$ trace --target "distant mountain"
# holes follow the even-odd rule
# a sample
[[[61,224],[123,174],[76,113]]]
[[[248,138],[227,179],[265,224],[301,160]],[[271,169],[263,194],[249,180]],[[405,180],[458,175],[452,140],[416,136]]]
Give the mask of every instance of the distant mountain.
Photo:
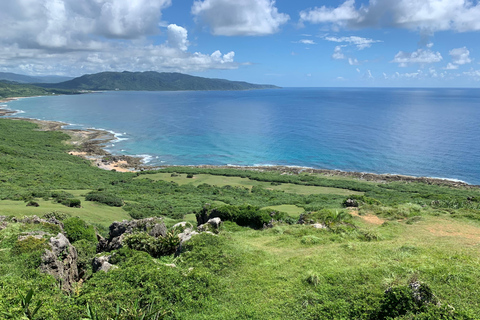
[[[47,76],[34,76],[36,77],[24,75],[19,74],[11,73],[0,72],[0,80],[15,81],[13,82],[24,83],[56,83],[66,81],[73,79],[72,77],[67,77],[51,75]]]
[[[37,85],[45,88],[53,88],[73,90],[121,90],[144,91],[167,91],[190,90],[245,90],[256,89],[279,88],[272,85],[258,85],[245,82],[206,78],[177,73],[160,73],[151,71],[145,72],[125,72],[105,72],[81,76],[72,80],[54,84],[42,84],[38,83]]]

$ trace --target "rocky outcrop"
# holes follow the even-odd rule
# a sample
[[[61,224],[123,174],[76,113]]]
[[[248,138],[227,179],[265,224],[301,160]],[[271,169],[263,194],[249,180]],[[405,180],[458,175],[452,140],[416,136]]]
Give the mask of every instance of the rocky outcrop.
[[[125,220],[121,222],[115,222],[110,225],[109,230],[109,237],[106,239],[97,234],[98,241],[97,252],[107,252],[121,248],[123,245],[123,240],[126,235],[136,232],[148,232],[148,234],[154,237],[165,237],[167,233],[167,229],[162,218],[144,218],[146,219],[132,220]]]
[[[38,224],[45,223],[54,224],[60,227],[60,229],[63,233],[64,227],[63,223],[55,218],[42,219],[35,215],[31,216],[26,216],[21,219],[17,218],[12,218],[12,222],[18,222],[32,224]]]
[[[110,261],[111,256],[109,255],[105,256],[95,257],[92,263],[93,271],[94,272],[102,271],[107,272],[113,269],[119,268],[116,266],[111,264]]]
[[[67,238],[63,234],[59,233],[56,237],[50,237],[49,243],[51,250],[46,249],[44,254],[42,256],[42,262],[40,267],[41,271],[51,275],[60,283],[62,290],[70,292],[72,289],[72,284],[79,280],[77,265],[77,252],[74,246],[72,246]]]
[[[210,219],[205,223],[201,225],[200,224],[197,228],[198,231],[203,232],[212,230],[212,229],[216,231],[218,230],[222,223],[221,219],[219,217],[215,217]]]

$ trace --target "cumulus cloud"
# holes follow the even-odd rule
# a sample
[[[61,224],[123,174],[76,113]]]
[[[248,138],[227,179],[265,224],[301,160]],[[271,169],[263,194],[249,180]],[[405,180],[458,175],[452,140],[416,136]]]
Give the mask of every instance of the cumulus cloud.
[[[447,70],[454,70],[458,69],[458,65],[453,64],[449,62],[445,68]]]
[[[300,21],[312,23],[329,23],[335,26],[348,28],[383,27],[392,27],[431,32],[447,30],[452,30],[460,32],[473,31],[480,30],[480,4],[478,1],[462,0],[424,0],[420,1],[404,0],[370,0],[368,5],[356,5],[355,0],[348,0],[337,7],[328,7],[324,6],[306,10],[300,12]]]
[[[462,65],[467,64],[472,62],[472,61],[469,56],[470,52],[466,47],[461,47],[463,48],[458,48],[450,50],[449,53],[452,59],[452,63],[458,65]]]
[[[332,54],[332,58],[336,60],[341,60],[346,59],[346,56],[343,54],[342,50],[342,46],[336,46],[334,50],[334,53]]]
[[[439,62],[443,59],[439,52],[434,52],[428,49],[427,50],[423,49],[419,49],[412,53],[406,52],[401,51],[396,54],[394,58],[391,62],[398,63],[400,67],[405,67],[411,64],[427,64]]]
[[[196,52],[188,52],[189,45],[187,29],[172,23],[166,29],[167,40],[162,44],[153,44],[148,37],[160,33],[162,10],[172,4],[170,0],[137,0],[133,1],[115,0],[20,0],[18,1],[0,1],[0,70],[33,74],[57,74],[76,75],[101,71],[144,70],[189,72],[210,69],[227,69],[236,68],[240,65],[234,61],[234,53],[221,54],[218,50],[211,54]]]
[[[371,47],[372,44],[375,43],[381,42],[383,41],[365,38],[356,36],[350,36],[348,37],[325,37],[325,40],[334,42],[345,43],[353,44],[354,45],[360,50]]]
[[[0,37],[3,41],[18,42],[22,46],[53,48],[69,48],[73,46],[82,46],[93,38],[130,39],[136,39],[158,32],[158,23],[161,18],[161,10],[171,5],[171,0],[140,0],[132,1],[110,0],[44,0],[40,1],[25,0],[21,1],[0,1],[0,24],[2,32]]]
[[[168,45],[174,48],[178,48],[182,51],[186,51],[188,48],[189,43],[188,42],[187,37],[188,39],[188,33],[186,29],[182,27],[175,24],[171,24],[167,26],[168,41]]]
[[[192,14],[196,17],[197,22],[203,23],[209,26],[211,33],[215,35],[232,36],[260,36],[272,34],[278,32],[281,25],[285,24],[290,18],[287,14],[279,13],[274,0],[195,0],[191,9]]]
[[[327,8],[325,5],[319,8],[315,8],[310,10],[300,11],[300,21],[304,21],[314,23],[328,23],[326,22],[342,24],[355,21],[361,18],[361,13],[356,10],[355,5],[355,0],[346,0],[343,4],[336,8]]]
[[[81,51],[69,52],[68,57],[60,53],[47,53],[41,50],[35,49],[23,51],[18,55],[18,48],[8,48],[0,53],[0,71],[13,71],[30,74],[56,74],[77,75],[102,71],[118,71],[123,70],[146,71],[150,70],[155,71],[183,72],[202,71],[209,69],[233,69],[238,68],[238,63],[234,62],[234,52],[223,54],[218,50],[209,55],[198,52],[191,53],[164,45],[158,45],[136,46],[128,44],[117,44],[111,46],[108,50],[96,51]]]

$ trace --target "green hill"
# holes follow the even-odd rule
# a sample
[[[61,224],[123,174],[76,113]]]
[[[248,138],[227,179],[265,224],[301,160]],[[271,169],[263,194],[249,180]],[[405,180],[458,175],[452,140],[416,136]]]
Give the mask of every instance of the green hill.
[[[71,90],[53,89],[43,88],[35,85],[27,84],[23,84],[11,81],[0,80],[0,99],[12,97],[21,97],[40,96],[54,94],[71,94],[76,93]]]
[[[81,76],[72,80],[54,84],[37,84],[40,86],[47,88],[74,89],[75,90],[122,90],[145,91],[167,91],[190,90],[243,90],[258,89],[277,88],[276,86],[270,85],[260,85],[237,81],[232,81],[221,79],[213,79],[194,76],[178,73],[160,73],[151,71],[145,72],[105,72]]]

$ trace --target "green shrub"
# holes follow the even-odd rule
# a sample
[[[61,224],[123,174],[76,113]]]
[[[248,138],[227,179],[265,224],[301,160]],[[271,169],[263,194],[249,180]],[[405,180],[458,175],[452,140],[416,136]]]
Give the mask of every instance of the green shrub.
[[[124,205],[124,203],[122,199],[114,195],[109,193],[99,192],[94,192],[87,194],[85,198],[86,200],[87,201],[92,201],[101,203],[105,204],[109,206],[120,207]]]
[[[306,235],[301,238],[301,242],[302,244],[311,245],[318,244],[322,242],[322,239],[318,237],[311,235]]]
[[[351,195],[344,199],[344,200],[342,203],[344,207],[346,207],[348,203],[348,200],[353,200],[354,203],[356,203],[358,204],[353,206],[357,206],[360,204],[379,205],[381,205],[381,202],[374,198],[369,197],[364,195]]]
[[[64,230],[67,237],[71,243],[75,243],[75,242],[83,239],[89,241],[93,242],[97,242],[95,231],[93,226],[86,224],[84,221],[77,217],[66,218],[63,222],[64,224]]]
[[[130,248],[139,251],[143,251],[149,253],[153,257],[158,257],[171,254],[175,252],[180,244],[180,239],[178,236],[178,231],[174,230],[170,230],[165,237],[160,237],[156,238],[151,236],[144,232],[141,232],[128,235],[124,238],[124,243]]]
[[[386,290],[381,301],[380,307],[376,316],[377,319],[389,319],[406,315],[407,314],[415,314],[422,313],[432,308],[437,309],[437,300],[431,289],[427,284],[416,281],[409,284],[410,285],[390,287]]]
[[[59,202],[62,204],[68,207],[76,208],[80,208],[81,206],[81,200],[77,199],[63,199]]]
[[[96,252],[96,243],[92,241],[89,241],[85,239],[82,239],[75,242],[75,247],[77,251],[78,256],[77,265],[79,272],[79,274],[83,274],[83,278],[90,275],[92,272],[92,262],[95,256]]]
[[[11,250],[11,253],[17,255],[28,253],[31,253],[35,251],[43,251],[43,249],[47,249],[49,247],[48,246],[45,239],[41,238],[39,239],[35,237],[30,236],[22,240],[17,240]]]
[[[39,206],[38,202],[31,200],[27,202],[26,206],[28,206],[39,207]]]
[[[200,212],[196,213],[197,221],[198,225],[202,223],[202,219],[207,220],[211,218],[218,217],[223,221],[231,221],[236,223],[241,226],[247,226],[256,229],[261,229],[264,225],[269,223],[272,219],[276,221],[280,221],[293,222],[297,220],[290,218],[286,213],[280,212],[274,210],[262,209],[256,206],[248,205],[234,206],[230,205],[226,205],[210,209],[207,205]]]

